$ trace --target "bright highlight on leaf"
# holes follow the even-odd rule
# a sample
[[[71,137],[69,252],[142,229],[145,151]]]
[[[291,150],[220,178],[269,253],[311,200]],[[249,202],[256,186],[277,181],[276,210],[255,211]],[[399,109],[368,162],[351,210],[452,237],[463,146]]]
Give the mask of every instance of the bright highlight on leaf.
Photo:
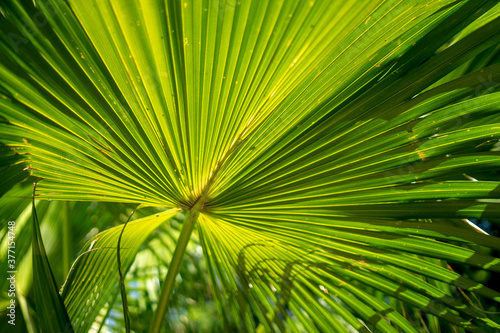
[[[1,202],[7,206],[2,222],[22,213],[14,206],[28,175],[40,179],[35,199],[80,202],[65,206],[64,222],[53,221],[51,227],[63,230],[65,256],[75,259],[60,293],[76,333],[128,328],[136,332],[175,331],[174,322],[184,322],[186,330],[209,331],[208,326],[187,329],[198,318],[191,311],[200,300],[179,286],[206,272],[206,281],[198,282],[218,312],[217,330],[250,332],[489,332],[500,328],[498,287],[491,281],[499,277],[500,155],[500,4],[495,0],[424,1],[178,0],[68,0],[3,1],[0,5],[0,136]],[[165,257],[143,259],[158,269],[141,277],[133,258],[144,251],[167,225],[172,244],[158,244]],[[70,230],[97,202],[111,203],[88,219],[97,226],[79,234]],[[150,321],[140,325],[114,314],[120,288],[125,309]],[[124,209],[139,205],[145,212],[122,229]],[[191,239],[198,239],[205,263],[195,260]],[[172,229],[179,211],[186,215],[179,232]],[[77,256],[67,239],[76,239],[84,245]],[[123,275],[118,275],[117,246]]]

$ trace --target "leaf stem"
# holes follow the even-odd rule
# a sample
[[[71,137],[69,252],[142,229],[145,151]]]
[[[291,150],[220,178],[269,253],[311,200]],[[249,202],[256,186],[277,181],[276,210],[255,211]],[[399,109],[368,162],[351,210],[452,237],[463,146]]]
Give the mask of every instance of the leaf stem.
[[[124,315],[126,333],[130,333],[130,320],[128,307],[126,290],[123,273],[122,274],[121,259],[120,253],[121,245],[121,239],[124,232],[125,228],[133,215],[140,205],[140,203],[132,212],[129,216],[122,229],[118,240],[117,247],[117,259],[119,274],[119,283],[121,295],[123,311]]]
[[[175,248],[161,292],[153,322],[150,328],[150,333],[159,333],[169,305],[169,300],[175,284],[175,279],[179,271],[186,248],[200,212],[203,207],[205,199],[205,195],[202,195],[187,213]]]

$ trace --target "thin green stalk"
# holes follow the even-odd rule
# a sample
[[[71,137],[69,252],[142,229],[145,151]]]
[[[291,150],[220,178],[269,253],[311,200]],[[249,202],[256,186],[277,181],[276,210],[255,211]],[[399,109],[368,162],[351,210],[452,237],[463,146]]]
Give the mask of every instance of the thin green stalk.
[[[205,199],[204,195],[202,195],[191,209],[187,212],[180,235],[179,236],[165,280],[161,292],[153,322],[150,328],[150,333],[159,333],[169,305],[169,300],[175,284],[175,279],[179,271],[186,248],[200,212],[203,207]]]
[[[123,309],[124,315],[125,327],[126,333],[129,333],[131,329],[129,313],[128,305],[127,301],[126,290],[124,281],[124,277],[122,272],[120,252],[121,239],[124,232],[125,228],[133,215],[140,205],[138,205],[132,212],[129,216],[122,229],[118,240],[117,247],[117,259],[119,274],[119,283],[121,295]]]

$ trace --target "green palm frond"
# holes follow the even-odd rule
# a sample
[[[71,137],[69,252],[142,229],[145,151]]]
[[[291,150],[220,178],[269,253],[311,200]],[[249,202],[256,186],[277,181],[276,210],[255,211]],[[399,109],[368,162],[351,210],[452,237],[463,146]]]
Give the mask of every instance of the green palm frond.
[[[100,310],[115,290],[119,289],[118,284],[119,280],[116,255],[116,246],[122,230],[122,226],[117,226],[100,233],[90,240],[84,247],[73,265],[63,286],[61,294],[65,301],[66,308],[73,321],[73,325],[79,329],[87,331],[92,323],[92,319],[96,317]],[[147,236],[160,225],[177,213],[176,208],[155,215],[130,222],[121,239],[121,268],[125,273],[132,263],[135,255]]]
[[[203,0],[79,1],[5,1],[0,5],[2,34],[0,38],[0,108],[2,195],[31,175],[40,179],[35,198],[59,201],[104,202],[118,210],[140,204],[144,212],[127,226],[121,241],[122,269],[127,272],[142,244],[159,227],[183,210],[186,216],[174,249],[169,250],[167,271],[157,303],[146,299],[155,314],[150,326],[151,332],[173,329],[164,322],[170,298],[190,237],[199,237],[223,331],[385,332],[458,331],[485,332],[500,328],[497,310],[500,293],[474,273],[500,274],[499,240],[475,225],[473,219],[498,223],[500,210],[499,153],[496,145],[500,139],[500,6],[497,0],[395,1]],[[116,248],[122,226],[115,226],[96,235],[84,245],[69,274],[61,294],[75,330],[84,332],[104,321],[117,299],[118,271]],[[482,304],[492,305],[492,311],[482,309]]]

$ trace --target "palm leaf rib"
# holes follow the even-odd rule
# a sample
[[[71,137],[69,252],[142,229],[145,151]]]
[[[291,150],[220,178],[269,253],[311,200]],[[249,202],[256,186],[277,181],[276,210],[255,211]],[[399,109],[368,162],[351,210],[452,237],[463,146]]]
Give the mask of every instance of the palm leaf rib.
[[[176,278],[185,263],[193,261],[189,240],[199,238],[222,331],[369,332],[471,331],[484,332],[500,329],[498,313],[482,309],[482,303],[497,310],[500,294],[488,280],[477,281],[473,272],[500,273],[499,238],[480,229],[470,220],[488,220],[496,229],[500,210],[499,156],[500,124],[500,3],[487,0],[400,1],[396,0],[310,1],[291,0],[227,1],[210,0],[70,1],[49,0],[5,1],[1,3],[0,89],[1,195],[12,216],[17,184],[29,176],[40,178],[36,199],[101,202],[139,205],[147,210],[138,219],[88,237],[60,292],[75,332],[98,331],[124,320],[115,314],[118,281],[123,292],[131,290],[146,295],[139,257],[168,271],[159,297],[147,301],[151,327],[138,326],[137,331],[175,330],[167,307],[180,292]],[[168,232],[173,241],[159,237],[161,228],[172,228],[180,211],[187,213],[181,232]],[[144,310],[144,304],[127,294],[131,317]],[[117,243],[123,276],[117,277]]]

